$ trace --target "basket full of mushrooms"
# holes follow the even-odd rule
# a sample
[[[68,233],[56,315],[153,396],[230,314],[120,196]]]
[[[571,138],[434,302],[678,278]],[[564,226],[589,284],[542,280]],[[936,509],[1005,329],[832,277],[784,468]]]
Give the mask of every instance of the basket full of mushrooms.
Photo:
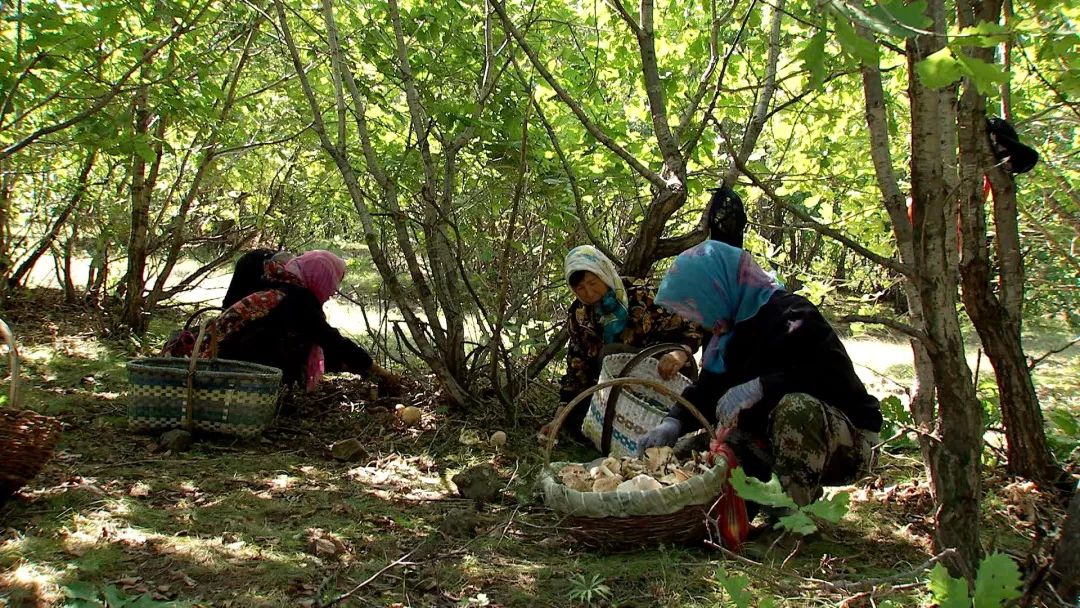
[[[640,457],[607,457],[588,463],[551,462],[550,457],[556,434],[567,413],[591,393],[613,385],[649,383],[656,391],[666,391],[697,417],[711,435],[714,430],[693,405],[663,385],[642,378],[619,378],[593,386],[577,396],[560,414],[553,424],[545,450],[545,465],[539,479],[545,505],[563,517],[567,532],[582,542],[592,546],[621,546],[664,543],[694,543],[706,538],[709,512],[727,486],[728,469],[726,460],[719,458],[714,462],[709,454],[694,454],[682,459],[676,458],[671,448],[650,448]]]

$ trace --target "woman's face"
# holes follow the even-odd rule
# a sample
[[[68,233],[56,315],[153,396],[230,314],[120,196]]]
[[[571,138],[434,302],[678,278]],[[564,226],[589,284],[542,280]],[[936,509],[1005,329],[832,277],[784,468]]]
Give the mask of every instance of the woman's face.
[[[599,303],[609,288],[598,276],[585,270],[584,277],[577,285],[572,288],[576,296],[583,304],[591,306]]]

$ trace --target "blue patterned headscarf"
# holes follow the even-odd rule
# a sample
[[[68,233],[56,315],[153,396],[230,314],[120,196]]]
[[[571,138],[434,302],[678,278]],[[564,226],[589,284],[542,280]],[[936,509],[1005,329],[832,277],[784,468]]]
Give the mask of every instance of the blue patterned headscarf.
[[[656,294],[655,303],[715,334],[706,347],[703,359],[703,368],[719,374],[725,370],[723,356],[734,325],[754,316],[758,311],[781,286],[775,279],[762,270],[748,253],[741,249],[716,241],[707,240],[681,253],[666,274]]]
[[[564,261],[564,276],[569,284],[571,274],[578,271],[587,271],[593,273],[609,288],[597,306],[600,312],[605,344],[615,343],[626,327],[628,315],[628,299],[624,285],[612,261],[595,247],[590,245],[583,245],[574,248],[567,255]]]

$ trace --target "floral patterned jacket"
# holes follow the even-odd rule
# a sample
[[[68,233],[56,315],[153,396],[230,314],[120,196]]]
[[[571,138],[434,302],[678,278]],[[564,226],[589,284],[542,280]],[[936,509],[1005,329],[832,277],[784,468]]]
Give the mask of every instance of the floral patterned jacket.
[[[687,321],[654,304],[655,289],[646,279],[624,278],[628,302],[628,314],[627,325],[619,339],[620,344],[641,348],[656,344],[671,342],[683,344],[695,351],[702,345],[701,333]],[[601,365],[601,352],[605,346],[599,312],[595,306],[586,306],[576,299],[568,312],[569,340],[567,351],[567,370],[561,379],[560,402],[566,404],[584,390],[595,384],[599,377]]]

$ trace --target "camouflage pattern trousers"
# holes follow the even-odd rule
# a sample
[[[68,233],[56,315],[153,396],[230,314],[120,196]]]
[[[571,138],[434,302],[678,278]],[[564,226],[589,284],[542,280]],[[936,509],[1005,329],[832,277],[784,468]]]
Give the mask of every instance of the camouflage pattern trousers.
[[[740,429],[734,429],[727,439],[747,474],[766,481],[774,471],[788,495],[800,506],[809,504],[822,496],[824,486],[841,485],[853,482],[869,471],[873,457],[873,446],[878,442],[878,434],[856,428],[840,410],[812,396],[801,393],[792,393],[782,397],[771,413],[767,437],[755,437]]]

